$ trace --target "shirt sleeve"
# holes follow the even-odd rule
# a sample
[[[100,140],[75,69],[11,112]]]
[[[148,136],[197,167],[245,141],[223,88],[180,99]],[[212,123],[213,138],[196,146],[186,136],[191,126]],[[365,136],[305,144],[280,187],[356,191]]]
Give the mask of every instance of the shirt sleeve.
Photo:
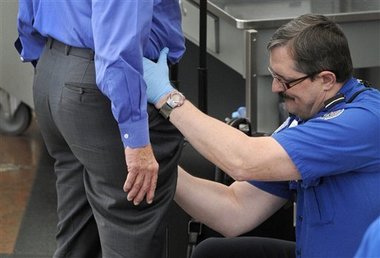
[[[102,92],[111,100],[112,110],[114,116],[118,123],[122,140],[125,147],[141,147],[149,144],[146,86],[142,76],[143,70],[142,63],[143,51],[144,45],[148,43],[152,19],[153,9],[153,0],[138,0],[122,1],[118,0],[112,1],[92,0],[92,26],[94,41],[96,76],[97,85]]]
[[[159,4],[155,4],[154,6],[152,24],[149,40],[149,44],[144,50],[144,56],[152,60],[157,60],[159,56],[161,50],[165,47],[169,47],[168,60],[172,63],[178,63],[185,50],[185,39],[182,32],[181,13],[179,4],[178,0],[160,0]]]
[[[379,217],[370,225],[365,234],[355,256],[355,258],[377,257],[380,257],[380,217]]]
[[[22,60],[28,62],[38,60],[47,39],[37,32],[33,27],[34,18],[33,13],[33,1],[27,0],[19,0],[18,10],[17,25],[20,40],[21,44],[21,54]]]
[[[269,182],[250,180],[252,181],[247,181],[251,184],[255,186],[260,189],[269,193],[285,199],[291,199],[292,197],[292,192],[289,187],[289,182],[287,181]]]

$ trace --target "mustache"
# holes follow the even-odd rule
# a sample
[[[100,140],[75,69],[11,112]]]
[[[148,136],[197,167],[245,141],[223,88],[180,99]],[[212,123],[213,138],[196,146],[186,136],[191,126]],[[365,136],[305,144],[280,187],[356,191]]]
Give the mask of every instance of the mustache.
[[[285,93],[283,92],[279,92],[281,93],[278,93],[280,98],[283,99],[293,99]]]
[[[283,92],[279,92],[281,93],[278,93],[280,98],[283,99],[288,98],[288,96]]]

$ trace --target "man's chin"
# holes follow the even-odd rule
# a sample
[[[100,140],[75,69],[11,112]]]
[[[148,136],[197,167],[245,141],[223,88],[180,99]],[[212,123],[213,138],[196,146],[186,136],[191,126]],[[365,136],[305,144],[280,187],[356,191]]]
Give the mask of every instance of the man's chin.
[[[284,105],[286,109],[288,112],[293,114],[294,110],[295,112],[294,107],[294,99],[290,98],[284,98]]]
[[[285,96],[283,99],[284,102],[287,107],[290,105],[293,105],[295,101],[294,98],[292,98]]]

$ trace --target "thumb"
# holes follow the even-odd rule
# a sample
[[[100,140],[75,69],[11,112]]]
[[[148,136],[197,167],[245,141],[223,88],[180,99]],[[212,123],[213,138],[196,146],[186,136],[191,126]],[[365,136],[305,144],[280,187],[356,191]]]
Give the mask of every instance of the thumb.
[[[169,51],[170,50],[166,47],[162,49],[160,53],[159,60],[158,58],[158,63],[162,63],[166,64],[167,62],[167,55]]]

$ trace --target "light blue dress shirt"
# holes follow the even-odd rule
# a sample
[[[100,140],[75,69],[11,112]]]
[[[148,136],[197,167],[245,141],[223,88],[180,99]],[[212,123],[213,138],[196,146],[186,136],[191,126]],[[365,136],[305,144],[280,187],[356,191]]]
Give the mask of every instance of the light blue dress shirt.
[[[20,38],[23,48],[21,54],[24,61],[38,60],[48,36],[67,44],[76,47],[93,49],[95,54],[96,80],[98,87],[111,101],[113,114],[119,126],[122,141],[125,147],[142,147],[149,144],[149,137],[147,108],[146,85],[143,79],[142,56],[153,60],[158,58],[160,50],[165,47],[170,48],[169,59],[172,63],[178,62],[185,50],[184,39],[181,28],[181,15],[178,0],[68,0],[62,1],[40,0],[19,0],[18,29]]]

